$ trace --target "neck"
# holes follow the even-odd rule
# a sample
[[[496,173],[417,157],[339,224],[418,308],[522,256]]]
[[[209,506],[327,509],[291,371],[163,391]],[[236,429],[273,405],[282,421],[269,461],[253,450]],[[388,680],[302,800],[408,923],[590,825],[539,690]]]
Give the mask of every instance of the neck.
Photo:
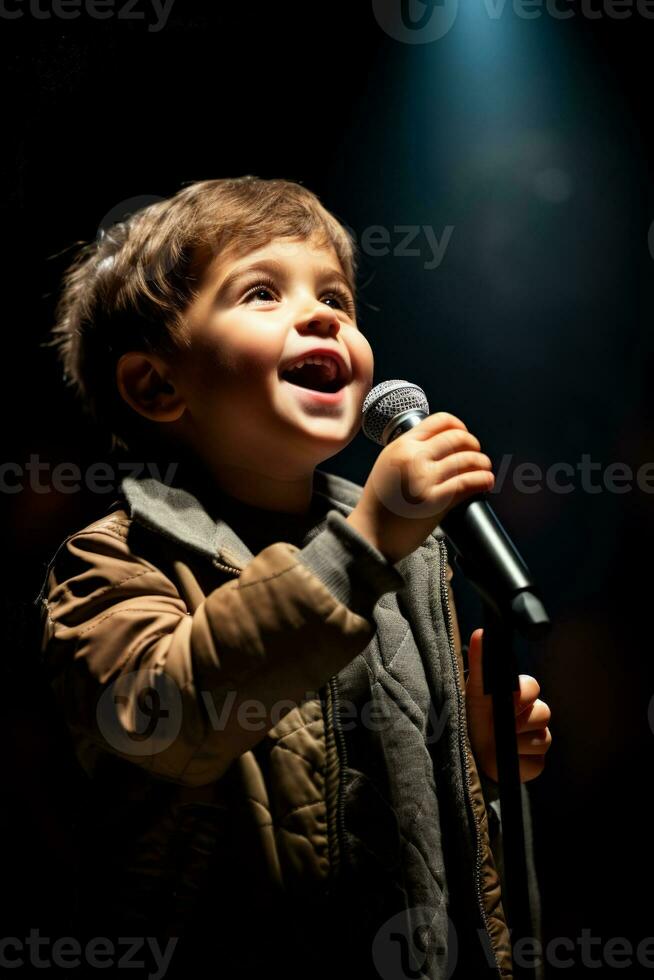
[[[146,448],[136,450],[136,458],[154,458],[158,463],[162,473],[172,465],[177,478],[189,484],[189,488],[202,495],[206,506],[211,510],[211,497],[217,491],[245,504],[259,509],[304,516],[310,512],[313,497],[314,465],[309,468],[300,467],[290,475],[286,472],[271,475],[269,465],[266,472],[260,471],[255,467],[221,463],[210,460],[190,451],[183,443],[157,445],[151,438]]]
[[[269,475],[231,467],[226,469],[220,468],[218,472],[213,471],[214,480],[220,490],[241,502],[251,506],[270,511],[292,514],[306,514],[309,510],[313,492],[313,472],[302,477],[288,480],[277,479]]]
[[[199,476],[209,496],[216,490],[244,504],[264,510],[289,514],[303,515],[309,513],[313,494],[313,471],[290,478],[273,476],[248,467],[220,464],[204,465],[200,474],[194,461],[191,465],[190,473]]]

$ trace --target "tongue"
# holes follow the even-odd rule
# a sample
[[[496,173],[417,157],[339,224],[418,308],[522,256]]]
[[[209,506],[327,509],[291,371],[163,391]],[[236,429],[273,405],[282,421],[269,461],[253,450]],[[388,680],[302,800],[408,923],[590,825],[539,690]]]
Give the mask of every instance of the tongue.
[[[316,364],[306,364],[300,368],[285,372],[282,377],[288,381],[301,387],[308,388],[324,392],[336,391],[338,388],[338,382],[336,379],[331,382],[327,380],[328,371],[320,365]]]

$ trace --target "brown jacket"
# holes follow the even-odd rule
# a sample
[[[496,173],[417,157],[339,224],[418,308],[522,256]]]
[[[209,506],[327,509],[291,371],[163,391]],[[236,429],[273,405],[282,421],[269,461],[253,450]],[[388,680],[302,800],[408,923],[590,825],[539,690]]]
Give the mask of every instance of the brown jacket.
[[[385,925],[412,900],[408,926],[426,925],[433,941],[424,954],[424,977],[512,976],[499,879],[489,836],[489,812],[467,736],[461,647],[449,582],[451,574],[442,533],[438,528],[418,550],[393,567],[345,521],[362,488],[318,469],[313,485],[328,514],[304,548],[279,540],[253,555],[226,521],[210,516],[191,492],[150,479],[123,481],[124,500],[111,513],[64,541],[50,567],[43,593],[44,625],[43,660],[90,786],[90,803],[80,818],[81,868],[77,920],[82,933],[189,937],[186,956],[204,942],[230,977],[255,975],[278,954],[288,975],[328,975],[335,967],[341,976],[374,977]],[[398,809],[382,789],[402,764],[402,744],[362,722],[348,727],[345,709],[371,698],[373,670],[376,706],[400,704],[407,691],[393,688],[393,656],[371,661],[369,652],[388,623],[400,621],[396,597],[402,597],[402,621],[414,645],[431,689],[446,707],[441,733],[426,748],[434,765],[446,876],[418,861],[409,881],[400,857],[389,858],[398,833]],[[418,828],[411,847],[421,847],[420,802],[409,826]],[[414,735],[421,727],[414,719],[406,730]]]

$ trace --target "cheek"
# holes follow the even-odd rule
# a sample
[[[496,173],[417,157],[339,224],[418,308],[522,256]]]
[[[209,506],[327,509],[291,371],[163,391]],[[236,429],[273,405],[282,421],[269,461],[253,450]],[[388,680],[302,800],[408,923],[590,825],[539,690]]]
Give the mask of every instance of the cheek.
[[[357,374],[371,385],[374,373],[374,355],[371,347],[368,341],[361,333],[356,333],[352,339],[350,347],[352,353],[353,365]]]
[[[234,370],[243,378],[265,378],[273,371],[277,370],[283,351],[282,341],[277,333],[259,331],[251,332],[245,337],[241,338],[237,347],[232,350],[231,355]]]
[[[239,332],[238,336],[223,337],[209,336],[199,338],[189,359],[190,367],[188,374],[197,395],[241,388],[246,384],[269,376],[271,371],[275,371],[281,357],[281,348],[277,337],[270,332],[250,330]]]

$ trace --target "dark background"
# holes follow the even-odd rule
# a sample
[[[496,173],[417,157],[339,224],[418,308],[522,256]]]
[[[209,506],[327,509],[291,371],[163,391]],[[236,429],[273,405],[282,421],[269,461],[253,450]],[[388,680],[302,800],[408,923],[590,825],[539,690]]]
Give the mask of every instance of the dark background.
[[[108,214],[119,218],[132,201],[168,196],[193,180],[249,174],[300,180],[357,234],[381,225],[389,236],[388,254],[362,254],[361,326],[375,350],[376,379],[409,378],[424,387],[433,411],[445,409],[466,420],[496,464],[508,467],[493,502],[543,590],[554,625],[548,640],[520,653],[521,669],[537,676],[552,713],[553,744],[544,774],[531,784],[546,939],[593,933],[596,968],[610,968],[602,951],[609,940],[625,936],[634,946],[654,932],[649,884],[654,868],[650,838],[651,678],[650,558],[654,526],[651,491],[637,487],[635,472],[654,458],[650,370],[652,363],[652,83],[653,21],[634,10],[621,20],[595,0],[596,17],[560,0],[574,15],[564,21],[543,10],[531,20],[481,0],[465,0],[450,31],[430,43],[406,43],[382,28],[375,12],[394,3],[214,5],[175,2],[165,27],[153,32],[151,7],[141,0],[139,21],[118,16],[123,0],[117,0],[112,18],[41,19],[24,4],[19,18],[0,17],[4,93],[3,210],[4,264],[4,459],[24,468],[32,454],[51,467],[65,460],[83,467],[108,456],[61,382],[48,339],[59,282],[78,242],[92,240]],[[25,477],[18,493],[4,492],[3,683],[8,745],[2,839],[8,929],[56,921],[67,881],[66,777],[57,770],[57,743],[49,736],[48,697],[34,689],[24,625],[49,559],[63,537],[99,513],[110,501],[89,493],[38,492]],[[519,463],[580,465],[585,454],[595,465],[592,493],[577,470],[568,493],[519,490],[514,475]],[[323,467],[363,483],[378,450],[361,436]],[[431,226],[439,241],[445,226],[453,229],[441,263],[433,269],[424,233],[409,244],[419,255],[402,255],[400,226]],[[456,591],[465,640],[480,621],[477,599],[460,579]],[[620,494],[601,485],[611,463],[630,465],[635,477]],[[587,972],[578,946],[568,976]]]

